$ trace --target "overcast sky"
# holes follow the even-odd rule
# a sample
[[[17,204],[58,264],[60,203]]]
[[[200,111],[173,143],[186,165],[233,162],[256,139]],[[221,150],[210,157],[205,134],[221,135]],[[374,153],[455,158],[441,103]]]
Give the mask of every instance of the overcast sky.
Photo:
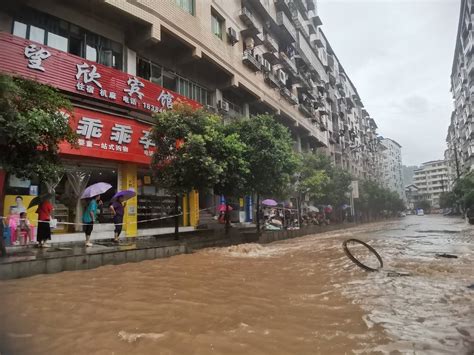
[[[394,139],[402,145],[402,157],[404,165],[418,165],[423,162],[443,158],[446,145],[445,140],[453,106],[450,90],[450,77],[456,37],[459,12],[460,0],[318,0],[318,11],[323,23],[322,28],[332,47],[358,91],[367,110],[378,124],[380,135]]]

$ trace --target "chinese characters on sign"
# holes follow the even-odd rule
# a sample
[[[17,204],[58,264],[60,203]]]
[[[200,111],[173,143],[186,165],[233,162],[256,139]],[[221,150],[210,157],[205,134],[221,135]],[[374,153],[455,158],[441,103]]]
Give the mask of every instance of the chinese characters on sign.
[[[145,155],[150,156],[151,156],[153,155],[153,151],[149,150],[151,148],[149,147],[154,147],[156,146],[154,142],[151,139],[150,134],[151,136],[151,131],[149,130],[142,130],[143,135],[140,139],[139,143],[142,145],[143,145]]]
[[[98,118],[90,118],[83,115],[77,123],[76,133],[80,136],[78,143],[80,147],[95,148],[106,151],[112,151],[116,152],[129,153],[130,149],[129,145],[133,144],[133,138],[134,130],[132,125],[123,124],[109,121],[104,121]],[[150,157],[154,154],[150,147],[155,147],[155,143],[150,139],[150,131],[142,129],[138,144],[135,142],[136,147],[142,146],[141,151],[143,155]],[[110,130],[110,134],[106,133]]]
[[[25,57],[28,58],[28,63],[27,67],[31,69],[39,70],[44,72],[45,70],[43,66],[42,68],[42,60],[49,58],[51,56],[50,52],[49,52],[41,47],[38,48],[35,44],[31,44],[26,47],[25,46],[24,53]]]

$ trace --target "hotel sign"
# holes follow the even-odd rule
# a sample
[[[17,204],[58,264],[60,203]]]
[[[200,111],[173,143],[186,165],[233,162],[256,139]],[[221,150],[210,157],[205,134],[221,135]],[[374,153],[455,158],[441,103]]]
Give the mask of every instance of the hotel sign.
[[[50,85],[64,91],[85,96],[120,106],[151,113],[155,113],[172,108],[174,104],[179,101],[187,103],[194,107],[200,107],[200,104],[181,95],[166,89],[151,82],[112,68],[28,40],[6,33],[0,33],[0,47],[2,54],[0,58],[0,72],[20,76]]]

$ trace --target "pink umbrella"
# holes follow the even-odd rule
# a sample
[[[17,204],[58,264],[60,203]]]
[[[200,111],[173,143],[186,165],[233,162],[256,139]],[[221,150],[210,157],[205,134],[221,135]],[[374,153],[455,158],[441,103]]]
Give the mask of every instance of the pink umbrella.
[[[225,204],[221,204],[219,207],[219,212],[225,212],[226,210],[226,206]],[[229,211],[232,211],[233,209],[229,204]]]
[[[95,196],[103,194],[111,188],[112,188],[112,185],[103,182],[99,182],[99,183],[94,184],[86,188],[81,196],[81,199],[91,198]]]

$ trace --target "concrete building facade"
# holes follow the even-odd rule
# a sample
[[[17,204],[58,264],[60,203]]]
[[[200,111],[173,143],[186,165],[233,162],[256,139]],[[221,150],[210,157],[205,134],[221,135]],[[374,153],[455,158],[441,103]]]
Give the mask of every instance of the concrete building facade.
[[[137,216],[167,214],[173,203],[160,189],[154,189],[145,167],[152,153],[145,131],[152,121],[152,113],[172,107],[174,100],[180,99],[222,114],[228,119],[262,113],[270,113],[290,130],[298,152],[322,152],[331,157],[334,163],[350,171],[354,177],[382,181],[383,153],[385,148],[377,137],[377,125],[365,108],[357,91],[323,33],[315,0],[67,0],[19,0],[0,4],[0,46],[5,54],[0,61],[0,71],[15,75],[21,75],[59,88],[70,98],[81,119],[73,129],[85,134],[84,151],[80,154],[67,150],[62,153],[72,167],[87,166],[88,182],[107,174],[116,189],[132,187],[139,191],[138,198],[129,203],[127,212],[134,226],[130,233],[136,235]],[[106,125],[113,139],[117,139],[116,123],[133,128],[133,136],[125,131],[128,140],[115,145],[98,141],[99,131],[95,130],[96,137],[91,137],[85,125],[84,117]],[[183,207],[193,211],[183,225],[196,225],[199,219],[196,212],[205,205],[196,192],[183,201]],[[77,177],[69,177],[58,184],[62,196],[75,196],[70,187]],[[136,144],[132,151],[126,144]],[[143,89],[144,95],[137,94]]]
[[[383,138],[379,141],[385,148],[382,153],[383,157],[383,182],[384,186],[392,191],[397,192],[402,199],[406,201],[403,179],[402,166],[401,145],[395,141],[389,138]]]
[[[437,160],[423,163],[419,168],[414,171],[414,184],[418,190],[417,192],[419,200],[425,199],[428,200],[433,208],[440,208],[439,203],[439,198],[441,193],[449,191],[448,170],[448,163],[444,160]]]
[[[474,31],[473,27],[474,19],[474,0],[462,0],[461,3],[459,20],[456,43],[451,76],[451,90],[454,102],[454,108],[451,118],[446,140],[447,144],[447,149],[445,153],[445,158],[448,162],[449,168],[450,186],[456,178],[463,176],[469,172],[474,170],[474,122],[473,118],[474,110]]]

